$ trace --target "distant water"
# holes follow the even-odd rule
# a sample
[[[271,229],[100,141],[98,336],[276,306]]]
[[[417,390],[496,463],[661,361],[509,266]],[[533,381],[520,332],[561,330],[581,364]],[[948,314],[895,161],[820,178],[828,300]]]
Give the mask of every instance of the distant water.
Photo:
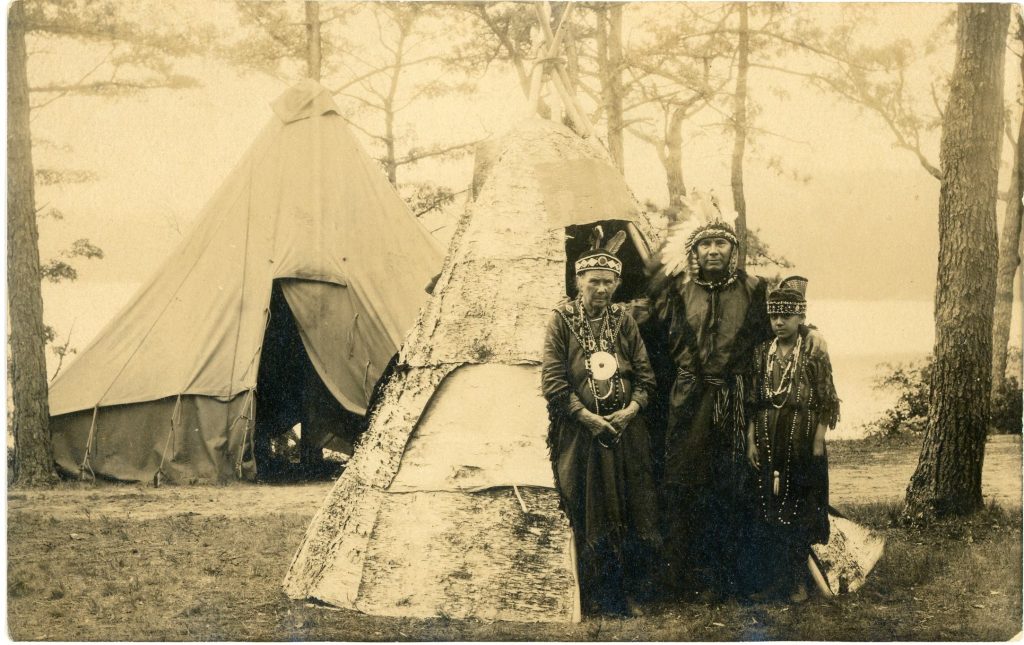
[[[816,299],[810,294],[808,320],[819,328],[827,340],[837,389],[842,400],[842,416],[839,426],[831,435],[832,439],[860,438],[865,432],[864,425],[878,419],[895,401],[897,393],[874,390],[873,381],[881,374],[880,363],[903,363],[922,359],[931,352],[934,340],[933,304],[929,301],[911,301],[899,300],[863,301]],[[59,338],[64,339],[73,323],[72,345],[82,350],[139,288],[140,282],[122,282],[45,284],[43,289],[45,314],[48,323],[56,327]],[[1020,345],[1020,315],[1018,302],[1014,315],[1012,344]],[[47,355],[51,375],[56,366],[54,356]]]
[[[866,434],[866,425],[882,417],[885,410],[892,406],[897,398],[897,393],[892,391],[878,391],[873,386],[874,380],[884,372],[880,365],[886,363],[897,364],[921,361],[927,357],[928,351],[917,353],[868,354],[858,355],[839,355],[832,358],[834,380],[841,402],[841,419],[835,431],[830,432],[829,439],[839,440],[861,438]]]

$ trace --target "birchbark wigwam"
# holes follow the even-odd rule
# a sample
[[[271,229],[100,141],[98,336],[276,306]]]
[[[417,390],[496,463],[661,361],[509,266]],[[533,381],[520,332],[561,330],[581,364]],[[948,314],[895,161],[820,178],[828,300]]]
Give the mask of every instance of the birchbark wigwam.
[[[24,486],[44,485],[56,480],[48,423],[49,415],[45,351],[46,338],[44,328],[38,236],[35,208],[34,175],[31,146],[29,93],[25,39],[24,2],[14,2],[9,9],[7,53],[8,59],[8,123],[7,146],[8,186],[7,208],[9,347],[9,371],[13,400],[12,428],[15,440],[15,483]]]
[[[957,49],[947,108],[943,120],[940,156],[942,176],[939,203],[939,250],[935,308],[934,364],[930,389],[929,418],[918,464],[907,489],[905,517],[916,519],[969,514],[982,508],[982,470],[990,404],[992,349],[992,325],[997,266],[996,211],[1000,151],[1002,138],[1004,55],[1010,5],[962,4],[957,7]]]

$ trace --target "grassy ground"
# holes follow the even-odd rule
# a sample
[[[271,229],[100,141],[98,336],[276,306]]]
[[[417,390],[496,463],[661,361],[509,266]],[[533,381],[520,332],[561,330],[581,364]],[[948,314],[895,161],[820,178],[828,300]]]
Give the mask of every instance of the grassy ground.
[[[886,532],[887,550],[863,590],[835,601],[816,598],[803,605],[667,603],[652,607],[648,617],[633,619],[591,619],[577,625],[531,625],[438,619],[424,620],[379,618],[287,600],[280,589],[282,579],[316,506],[271,506],[221,514],[211,511],[215,499],[247,498],[264,489],[254,486],[165,489],[116,487],[82,490],[71,484],[38,496],[13,490],[8,498],[8,635],[17,640],[786,640],[1006,640],[1021,631],[1022,526],[1020,509],[991,507],[968,522],[953,522],[925,530],[889,525],[897,507],[890,503],[845,504],[842,510],[855,520]],[[98,512],[97,499],[108,497],[118,502]],[[150,496],[165,506],[160,514],[151,511]],[[55,504],[60,500],[84,500],[80,506]]]
[[[280,581],[309,519],[303,516],[280,514],[259,518],[206,517],[181,514],[144,521],[121,518],[48,519],[20,513],[9,521],[8,623],[11,637],[18,640],[556,640],[803,640],[1005,640],[1021,630],[1021,524],[1019,514],[992,509],[966,524],[950,524],[929,532],[902,528],[887,528],[888,547],[868,585],[857,594],[836,600],[815,599],[801,606],[684,603],[656,606],[646,618],[590,620],[578,625],[530,625],[465,621],[384,619],[288,601],[280,591]],[[883,529],[890,510],[875,505],[849,508],[855,519]]]

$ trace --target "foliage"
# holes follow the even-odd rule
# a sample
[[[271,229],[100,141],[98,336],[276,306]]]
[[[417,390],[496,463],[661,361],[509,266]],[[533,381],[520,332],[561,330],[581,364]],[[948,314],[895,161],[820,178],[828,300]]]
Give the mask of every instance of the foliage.
[[[467,14],[442,4],[420,3],[322,3],[320,18],[321,82],[338,100],[350,125],[368,138],[381,165],[392,183],[397,185],[398,169],[429,158],[450,159],[464,154],[476,142],[417,142],[416,129],[401,122],[398,115],[417,102],[470,91],[476,86],[467,65],[457,65],[451,51],[457,51],[464,37],[460,26]],[[222,42],[215,51],[227,61],[241,68],[267,74],[289,83],[307,75],[308,33],[301,5],[278,2],[237,2],[236,6],[241,28],[239,37]],[[439,41],[435,35],[444,31],[445,39]]]
[[[414,215],[420,217],[432,211],[442,209],[454,202],[458,193],[446,186],[426,182],[405,183],[400,193]]]
[[[34,66],[33,70],[46,71],[30,78],[31,92],[43,97],[32,105],[32,110],[39,110],[69,94],[110,97],[132,95],[141,91],[159,88],[185,88],[198,86],[198,79],[176,72],[173,59],[205,52],[216,35],[211,26],[200,24],[188,24],[186,29],[181,29],[183,18],[173,5],[144,4],[132,5],[111,0],[25,0],[26,30],[34,49],[29,56],[48,56],[47,48],[55,43],[75,42],[86,46],[88,54],[72,64]]]
[[[43,279],[53,283],[58,283],[65,280],[70,281],[76,280],[78,276],[77,271],[68,261],[74,258],[95,259],[102,259],[104,255],[103,250],[85,238],[79,238],[67,249],[61,251],[57,258],[53,258],[41,266],[41,275]]]
[[[881,391],[895,391],[899,393],[896,403],[884,412],[884,417],[877,422],[878,434],[890,436],[906,433],[922,433],[926,427],[930,392],[930,377],[932,360],[930,356],[923,361],[903,364],[892,364],[886,363],[882,365],[882,374],[875,379],[874,389]]]
[[[473,75],[482,76],[496,63],[511,66],[515,71],[524,95],[528,94],[529,84],[529,71],[527,65],[532,42],[531,31],[536,25],[536,15],[528,3],[493,2],[454,3],[453,8],[464,12],[471,18],[465,25],[465,38],[453,46],[446,58],[450,64],[461,66]]]
[[[24,0],[25,28],[29,47],[29,90],[33,96],[32,117],[66,96],[86,96],[104,99],[134,95],[145,90],[190,88],[198,86],[198,79],[178,73],[175,63],[182,58],[208,52],[216,32],[211,26],[187,19],[178,7],[168,4],[145,3],[133,5],[109,0]],[[103,250],[88,239],[80,238],[56,256],[41,263],[41,279],[53,283],[77,280],[78,272],[73,259],[103,259]],[[37,197],[48,189],[97,181],[98,175],[93,170],[42,166],[35,167],[34,175]],[[76,352],[70,345],[70,332],[63,344],[57,344],[55,331],[46,325],[45,340],[58,359],[58,372],[65,357]],[[58,205],[44,204],[37,208],[36,219],[63,222],[67,217]],[[74,152],[68,144],[41,138],[33,138],[33,149],[63,153]],[[70,49],[79,55],[53,60],[53,51]]]
[[[925,431],[928,421],[932,356],[921,361],[898,364],[881,364],[882,374],[875,378],[874,389],[881,391],[894,391],[898,394],[895,404],[884,412],[882,417],[874,423],[875,434],[885,437],[893,437],[906,434],[919,435]],[[1020,380],[1020,349],[1008,352],[1014,359],[1008,361],[1007,377],[1002,388],[993,394],[989,423],[989,432],[999,434],[1022,434],[1022,390]]]
[[[1006,378],[1001,385],[993,394],[990,413],[992,430],[996,432],[1012,434],[1022,434],[1022,418],[1024,418],[1024,399],[1022,399],[1022,357],[1021,348],[1012,346],[1007,349],[1007,357]]]

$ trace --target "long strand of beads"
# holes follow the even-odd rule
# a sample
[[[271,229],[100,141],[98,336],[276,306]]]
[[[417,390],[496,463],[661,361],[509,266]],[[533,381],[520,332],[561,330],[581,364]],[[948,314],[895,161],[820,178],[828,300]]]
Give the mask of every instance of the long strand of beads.
[[[800,500],[798,499],[793,502],[788,514],[789,520],[783,518],[789,499],[790,484],[792,479],[792,467],[793,441],[795,436],[798,423],[800,417],[799,410],[794,410],[786,447],[786,455],[784,467],[786,475],[784,493],[778,506],[778,518],[779,522],[785,525],[790,525],[796,517],[799,510]],[[801,390],[800,385],[800,379],[796,378],[796,384],[795,401],[798,402]]]

